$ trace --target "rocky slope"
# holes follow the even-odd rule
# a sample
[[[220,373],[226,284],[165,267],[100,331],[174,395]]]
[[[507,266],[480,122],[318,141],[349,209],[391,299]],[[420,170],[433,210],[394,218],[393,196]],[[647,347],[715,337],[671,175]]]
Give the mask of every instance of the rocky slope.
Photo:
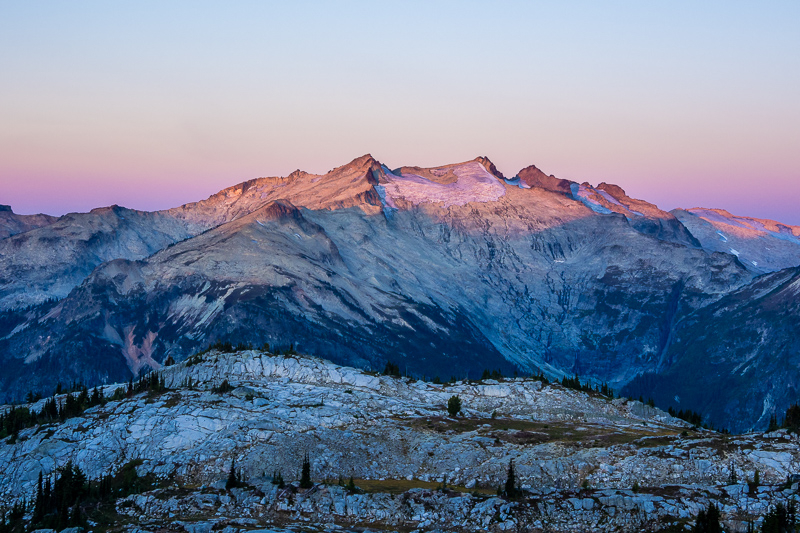
[[[642,393],[652,395],[663,406],[673,405],[679,410],[684,404],[709,415],[712,420],[724,420],[732,431],[741,431],[753,426],[752,420],[759,427],[766,426],[771,416],[781,417],[788,407],[800,398],[800,327],[797,320],[800,315],[800,268],[792,268],[759,277],[755,282],[698,311],[677,324],[672,342],[667,354],[664,367],[656,375],[650,374],[638,378],[624,390],[633,396]],[[724,396],[708,385],[709,381],[724,381],[727,391]]]
[[[169,391],[135,395],[101,405],[65,422],[22,430],[14,442],[0,443],[0,500],[7,502],[33,494],[38,473],[51,474],[71,460],[92,479],[121,470],[133,460],[140,477],[152,472],[162,488],[116,500],[114,516],[103,519],[153,530],[199,531],[229,527],[231,531],[297,523],[312,525],[364,525],[395,528],[452,528],[455,524],[467,531],[498,531],[520,528],[556,531],[633,531],[689,522],[710,501],[717,502],[730,529],[743,532],[747,521],[757,521],[771,504],[787,501],[798,487],[784,484],[787,475],[800,470],[798,437],[782,433],[730,436],[689,429],[685,423],[635,401],[612,400],[526,379],[440,385],[365,373],[317,359],[249,351],[227,354],[212,351],[161,371]],[[512,459],[524,497],[511,501],[494,497],[496,487],[504,482]],[[249,488],[226,491],[223,487],[232,461],[240,468]],[[296,483],[304,456],[311,458],[314,489],[298,491]],[[445,404],[453,394],[462,398],[464,408],[459,418],[446,417]],[[367,492],[358,494],[336,485],[337,478],[353,476]],[[294,488],[280,489],[270,482],[278,470]],[[752,479],[758,470],[763,486],[753,488],[731,481]],[[225,379],[232,385],[228,392],[210,392]],[[104,388],[107,398],[111,393],[122,385]],[[453,488],[443,491],[434,486],[444,483]]]

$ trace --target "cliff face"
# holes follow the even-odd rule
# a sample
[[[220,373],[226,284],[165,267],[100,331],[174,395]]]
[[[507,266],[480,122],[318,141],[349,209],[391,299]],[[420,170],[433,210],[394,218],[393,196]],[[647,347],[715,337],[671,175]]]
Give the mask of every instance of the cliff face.
[[[8,304],[42,301],[47,294],[61,298],[24,311],[8,311],[0,317],[0,352],[10,371],[0,378],[1,397],[14,398],[32,389],[50,391],[55,381],[115,382],[160,365],[169,355],[178,360],[216,340],[297,348],[342,363],[380,370],[388,359],[415,375],[477,377],[485,369],[582,376],[621,387],[643,374],[668,372],[677,361],[678,328],[726,295],[748,286],[756,274],[735,255],[710,249],[674,216],[644,201],[629,198],[621,188],[607,184],[591,187],[545,175],[533,166],[506,180],[486,158],[434,168],[402,167],[392,170],[366,155],[321,177],[298,171],[285,178],[260,178],[226,189],[204,201],[160,213],[114,212],[114,225],[108,225],[109,214],[92,212],[0,241],[8,274],[0,297]],[[704,389],[727,398],[729,383],[723,375]],[[735,414],[744,426],[760,423],[761,413]],[[723,425],[734,412],[727,408],[714,411],[714,421]],[[46,259],[47,242],[55,243],[56,261]],[[790,397],[776,389],[780,404]],[[102,215],[103,224],[89,224]]]

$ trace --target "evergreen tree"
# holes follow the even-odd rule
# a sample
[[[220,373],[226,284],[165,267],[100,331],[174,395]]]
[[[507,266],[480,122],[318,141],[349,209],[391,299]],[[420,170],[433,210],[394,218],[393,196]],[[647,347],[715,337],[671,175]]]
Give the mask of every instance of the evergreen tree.
[[[32,518],[32,523],[39,523],[43,520],[45,513],[45,503],[43,481],[43,475],[40,470],[38,478],[36,497],[34,505],[34,510]]]
[[[450,416],[455,417],[461,411],[462,405],[461,398],[457,395],[453,395],[448,401],[447,406],[447,410]]]
[[[800,405],[794,404],[788,408],[784,420],[783,427],[787,428],[795,432],[800,432]]]
[[[400,367],[396,364],[392,362],[387,362],[383,372],[384,375],[396,377],[401,377]]]
[[[767,431],[770,432],[777,430],[778,428],[777,418],[775,414],[773,414],[770,418],[768,426]]]
[[[239,480],[237,476],[235,465],[235,460],[232,460],[231,466],[230,468],[228,477],[226,483],[226,489],[231,489],[239,486]]]
[[[707,510],[701,510],[698,515],[695,525],[692,530],[692,533],[722,533],[723,531],[719,520],[720,518],[720,513],[718,508],[714,503],[710,503]]]
[[[795,502],[792,500],[788,506],[778,503],[775,507],[771,508],[765,516],[762,526],[762,533],[791,533],[795,532],[796,514]]]
[[[303,462],[300,483],[300,487],[306,489],[310,488],[314,485],[311,480],[310,469],[310,463],[309,459],[308,454],[306,454]]]
[[[512,458],[509,463],[507,478],[504,489],[504,493],[506,497],[512,499],[518,496],[518,492],[515,472],[513,460]]]

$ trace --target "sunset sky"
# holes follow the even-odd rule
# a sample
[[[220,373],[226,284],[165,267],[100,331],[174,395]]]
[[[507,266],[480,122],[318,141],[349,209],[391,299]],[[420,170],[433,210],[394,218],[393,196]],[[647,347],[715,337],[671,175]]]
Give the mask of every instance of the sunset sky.
[[[151,211],[201,199],[224,187],[258,176],[285,175],[297,168],[320,174],[368,152],[391,168],[403,165],[435,166],[486,155],[508,176],[531,163],[556,176],[583,182],[612,182],[661,207],[724,207],[735,214],[800,223],[800,1],[763,2],[470,2],[461,0],[406,2],[0,2],[0,204],[10,204],[18,213],[83,211],[112,203]]]

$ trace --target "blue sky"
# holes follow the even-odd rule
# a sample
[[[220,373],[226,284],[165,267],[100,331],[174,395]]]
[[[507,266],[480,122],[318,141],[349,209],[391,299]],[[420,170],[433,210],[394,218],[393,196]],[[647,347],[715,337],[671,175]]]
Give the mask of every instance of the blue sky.
[[[141,209],[164,208],[199,199],[227,186],[257,176],[284,175],[297,168],[320,173],[368,152],[391,167],[403,165],[433,166],[488,155],[506,175],[532,163],[557,176],[580,181],[618,183],[630,193],[665,207],[724,207],[735,213],[800,224],[800,145],[800,2],[457,2],[133,2],[0,2],[0,203],[11,204],[17,212],[61,213],[115,203]]]

